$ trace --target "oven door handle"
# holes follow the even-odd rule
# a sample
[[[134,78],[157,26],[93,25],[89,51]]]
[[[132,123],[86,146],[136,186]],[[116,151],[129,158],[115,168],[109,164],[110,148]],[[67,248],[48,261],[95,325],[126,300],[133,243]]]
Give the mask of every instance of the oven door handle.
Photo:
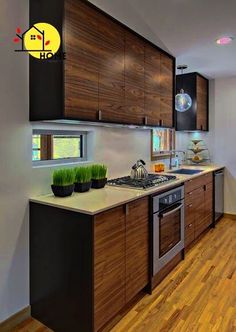
[[[160,213],[159,216],[160,218],[164,218],[179,210],[183,207],[183,204],[180,204],[180,205],[172,210],[169,211],[165,213]]]

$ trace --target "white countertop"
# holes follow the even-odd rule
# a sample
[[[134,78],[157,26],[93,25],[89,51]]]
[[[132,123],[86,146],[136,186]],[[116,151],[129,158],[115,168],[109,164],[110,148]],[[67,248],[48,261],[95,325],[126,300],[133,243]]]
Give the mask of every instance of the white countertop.
[[[150,189],[142,190],[108,186],[102,189],[92,189],[88,192],[84,193],[73,193],[72,196],[63,198],[56,197],[52,194],[38,196],[30,198],[30,202],[42,204],[86,214],[93,215],[112,208],[129,202],[145,196],[167,190],[172,187],[176,186],[188,180],[204,174],[223,168],[225,167],[214,164],[212,164],[205,166],[182,166],[182,168],[197,169],[205,170],[200,173],[192,175],[186,175],[174,174],[177,178],[177,179]],[[164,173],[159,174],[171,174],[171,171]]]

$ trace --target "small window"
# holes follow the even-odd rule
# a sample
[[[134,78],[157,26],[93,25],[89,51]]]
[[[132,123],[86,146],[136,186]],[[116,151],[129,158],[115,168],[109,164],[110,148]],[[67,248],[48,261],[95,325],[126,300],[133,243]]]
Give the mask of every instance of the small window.
[[[155,160],[169,158],[170,154],[169,150],[170,151],[175,149],[175,133],[174,129],[163,128],[159,128],[151,130],[151,160]]]
[[[38,130],[34,129],[32,137],[32,160],[34,165],[49,164],[66,163],[82,161],[86,160],[86,133],[75,132],[67,131],[58,131]]]

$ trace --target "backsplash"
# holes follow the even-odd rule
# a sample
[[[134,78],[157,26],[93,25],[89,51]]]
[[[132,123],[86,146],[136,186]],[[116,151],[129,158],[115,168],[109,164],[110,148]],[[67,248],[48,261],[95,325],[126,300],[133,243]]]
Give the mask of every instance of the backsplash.
[[[113,178],[123,176],[129,174],[132,165],[139,159],[143,159],[146,163],[147,169],[151,169],[155,162],[151,162],[151,132],[147,129],[137,129],[125,128],[92,126],[72,125],[66,125],[50,124],[50,129],[75,130],[84,131],[88,132],[88,161],[84,164],[93,162],[106,164],[108,167],[108,177]],[[50,192],[51,174],[55,166],[51,167],[37,167],[32,169],[32,183],[31,185],[32,195],[44,194]],[[188,133],[176,133],[176,149],[186,150],[187,144],[190,137]],[[49,124],[39,123],[33,127],[35,128],[42,129],[48,128]],[[169,159],[162,160],[168,167],[169,163]],[[62,167],[72,167],[70,165]]]

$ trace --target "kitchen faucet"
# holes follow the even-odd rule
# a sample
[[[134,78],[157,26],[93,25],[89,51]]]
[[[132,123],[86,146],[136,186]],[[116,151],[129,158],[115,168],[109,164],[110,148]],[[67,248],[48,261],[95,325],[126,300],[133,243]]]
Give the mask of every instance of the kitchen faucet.
[[[174,154],[177,153],[183,153],[185,156],[186,152],[182,150],[171,150],[166,152],[170,153],[169,167],[170,171],[172,168],[172,164],[173,152]]]

